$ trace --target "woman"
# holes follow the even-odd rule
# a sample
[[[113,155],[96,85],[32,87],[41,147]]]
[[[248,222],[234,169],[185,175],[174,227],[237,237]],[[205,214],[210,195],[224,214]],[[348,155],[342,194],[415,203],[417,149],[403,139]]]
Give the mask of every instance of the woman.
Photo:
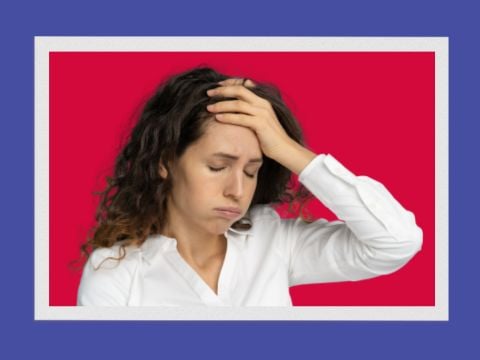
[[[314,153],[304,147],[300,128],[275,88],[246,80],[229,78],[208,68],[197,68],[170,78],[148,102],[125,147],[117,158],[114,177],[109,180],[97,214],[98,223],[93,236],[83,248],[90,255],[84,269],[78,293],[78,304],[97,306],[179,306],[200,305],[223,306],[292,306],[288,287],[298,284],[360,280],[394,272],[406,264],[422,247],[422,231],[415,223],[413,214],[403,208],[381,184],[367,177],[355,176],[331,155]],[[286,201],[306,201],[309,191],[344,221],[328,222],[324,218],[310,223],[300,219],[281,219],[270,205]],[[288,185],[292,172],[298,175],[300,187],[295,193]]]

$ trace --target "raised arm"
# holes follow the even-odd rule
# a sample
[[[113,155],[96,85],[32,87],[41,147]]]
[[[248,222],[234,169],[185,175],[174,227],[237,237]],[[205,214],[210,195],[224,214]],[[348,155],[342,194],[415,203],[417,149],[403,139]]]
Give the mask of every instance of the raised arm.
[[[216,115],[217,121],[248,127],[256,133],[263,153],[298,175],[300,180],[319,200],[342,220],[329,223],[323,219],[308,225],[300,219],[279,222],[285,235],[282,247],[290,265],[290,276],[291,284],[365,279],[395,271],[407,263],[422,246],[422,230],[416,225],[414,215],[403,208],[382,184],[366,176],[356,176],[332,156],[323,154],[317,155],[296,142],[288,136],[280,124],[270,103],[256,95],[236,79],[229,79],[219,84],[223,85],[207,93],[212,96],[217,95],[237,98],[238,100],[220,101],[207,109]]]

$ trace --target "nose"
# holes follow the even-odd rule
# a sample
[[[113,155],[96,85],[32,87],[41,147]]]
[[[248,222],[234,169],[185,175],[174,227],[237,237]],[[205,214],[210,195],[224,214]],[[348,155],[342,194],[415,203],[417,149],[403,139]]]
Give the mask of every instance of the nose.
[[[236,199],[240,199],[244,194],[245,189],[244,188],[244,182],[243,173],[240,171],[236,172],[232,172],[232,174],[228,177],[227,182],[225,185],[224,191],[224,195],[228,197],[232,197]]]

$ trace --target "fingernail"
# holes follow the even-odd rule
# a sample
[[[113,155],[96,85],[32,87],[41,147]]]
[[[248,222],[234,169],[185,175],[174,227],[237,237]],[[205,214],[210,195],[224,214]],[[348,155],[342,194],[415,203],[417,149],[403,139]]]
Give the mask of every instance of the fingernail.
[[[215,94],[217,92],[213,89],[211,89],[207,91],[207,95],[211,96]]]

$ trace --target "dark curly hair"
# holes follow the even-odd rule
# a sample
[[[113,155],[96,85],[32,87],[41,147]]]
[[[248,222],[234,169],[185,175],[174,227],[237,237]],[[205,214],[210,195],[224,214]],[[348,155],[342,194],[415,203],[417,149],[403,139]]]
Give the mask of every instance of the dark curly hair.
[[[160,234],[165,225],[167,196],[172,188],[171,177],[163,179],[159,174],[160,162],[170,174],[169,164],[173,164],[180,158],[187,148],[202,136],[208,123],[213,117],[206,109],[206,105],[230,98],[210,97],[206,94],[207,90],[218,86],[217,82],[232,78],[207,67],[198,67],[173,76],[162,82],[155,93],[147,102],[125,145],[116,159],[113,177],[107,177],[107,186],[103,191],[96,193],[101,199],[95,215],[96,225],[90,230],[91,234],[81,248],[82,253],[87,258],[92,251],[101,247],[109,247],[122,240],[121,249],[130,244],[141,245],[149,235]],[[302,184],[293,184],[290,171],[275,161],[264,156],[264,161],[258,175],[257,186],[250,207],[259,204],[274,204],[289,203],[291,212],[295,202],[300,213],[305,203],[312,195]],[[298,143],[304,145],[301,128],[292,114],[283,101],[276,86],[256,83],[250,90],[270,102],[281,124],[289,136]],[[231,226],[242,227],[241,219]]]

